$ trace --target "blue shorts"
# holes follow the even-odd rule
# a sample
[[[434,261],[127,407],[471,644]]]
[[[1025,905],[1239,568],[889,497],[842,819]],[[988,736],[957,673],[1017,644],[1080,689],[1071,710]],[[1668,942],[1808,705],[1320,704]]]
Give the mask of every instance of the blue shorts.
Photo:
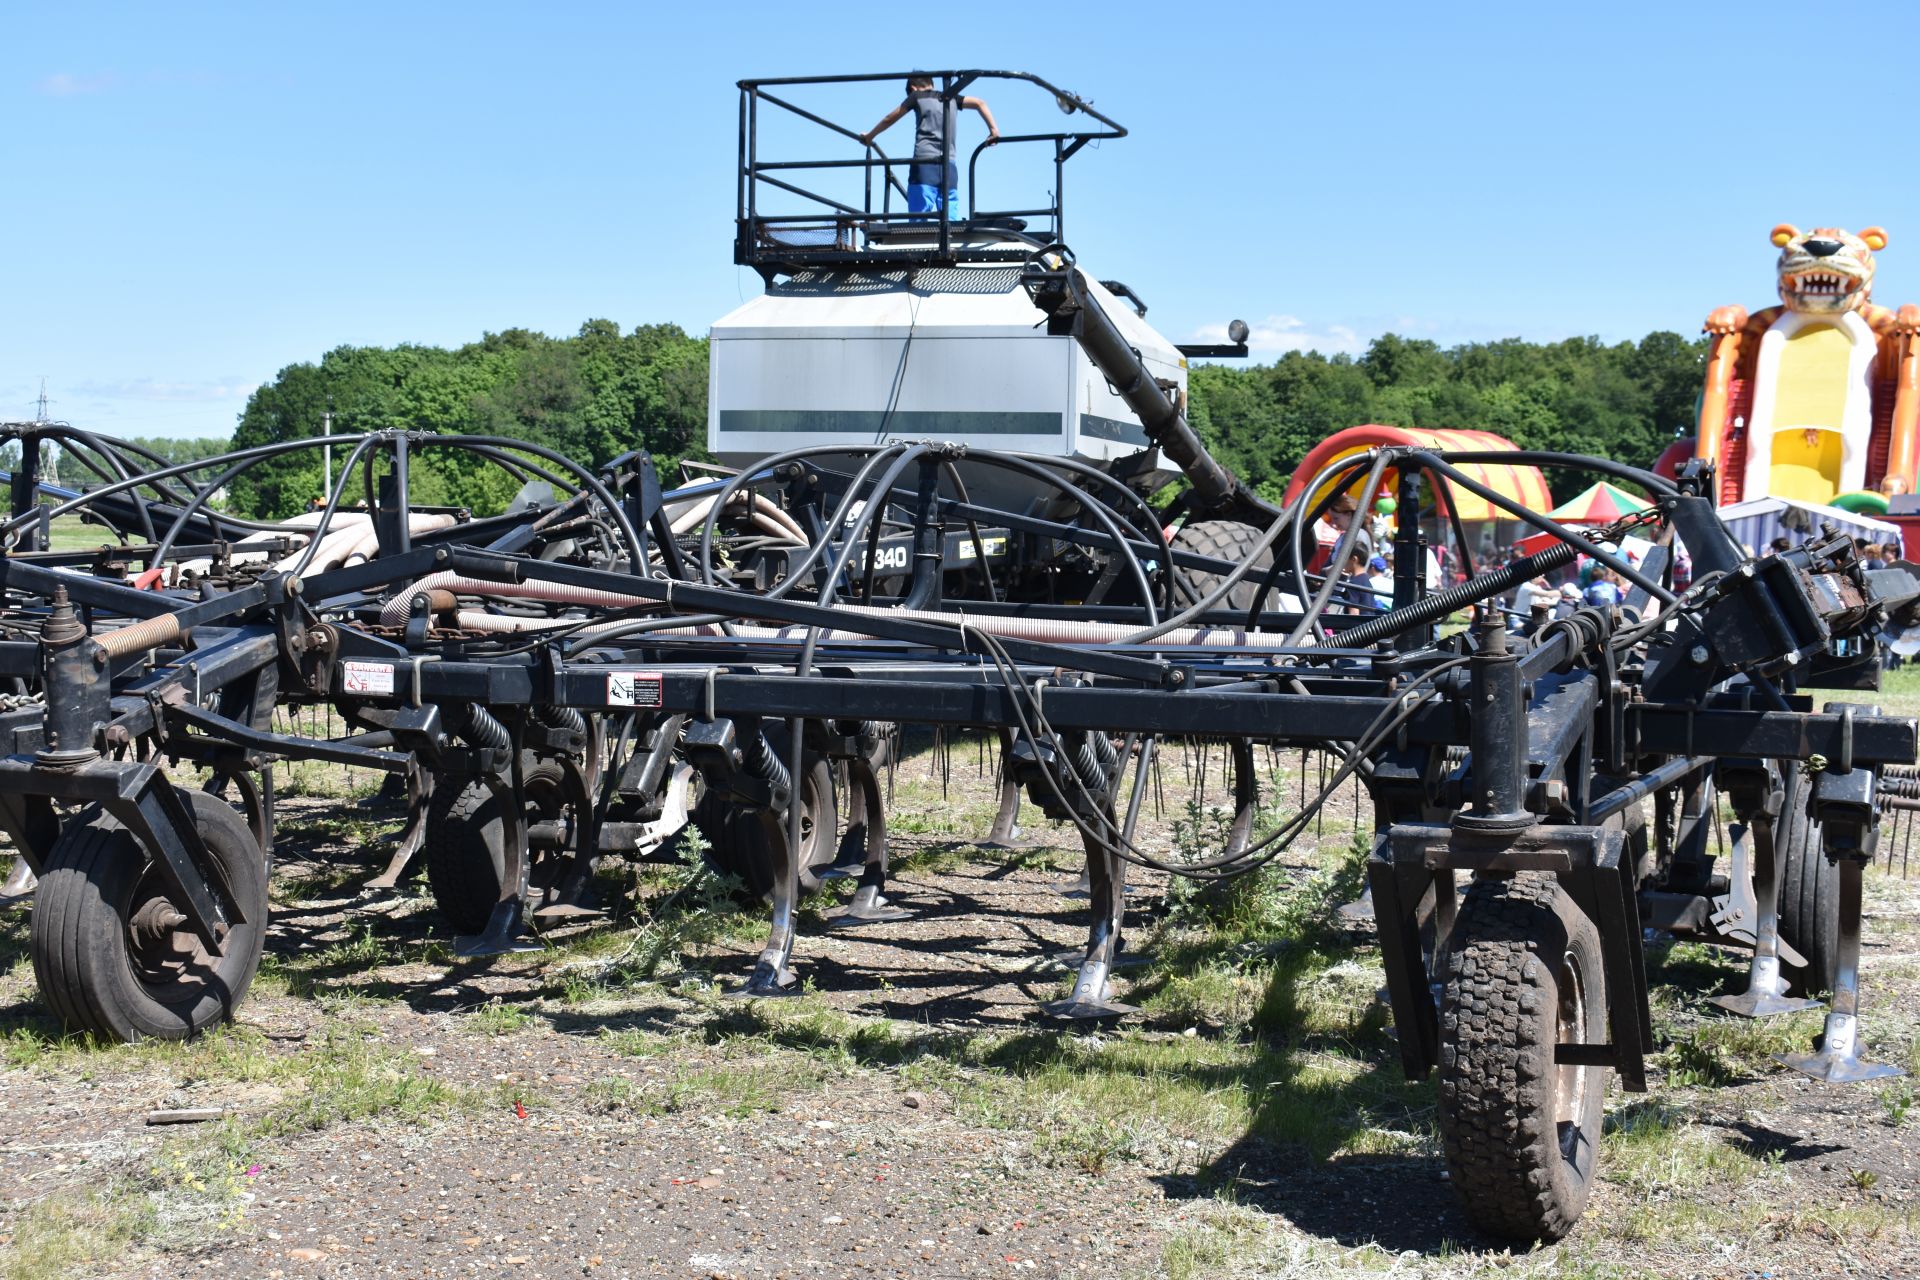
[[[907,208],[909,215],[938,216],[941,193],[939,181],[941,166],[937,163],[916,163],[910,168],[907,190]],[[962,219],[957,190],[957,165],[945,165],[947,215],[948,221],[958,221]]]

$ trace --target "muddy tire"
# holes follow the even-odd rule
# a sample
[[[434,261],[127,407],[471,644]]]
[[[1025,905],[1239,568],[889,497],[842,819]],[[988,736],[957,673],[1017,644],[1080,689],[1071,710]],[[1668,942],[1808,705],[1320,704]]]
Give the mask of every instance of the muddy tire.
[[[1822,826],[1807,813],[1805,786],[1788,783],[1776,840],[1780,882],[1779,925],[1781,937],[1809,961],[1805,968],[1783,963],[1783,971],[1794,994],[1814,998],[1831,991],[1837,973],[1839,956],[1838,919],[1839,869],[1822,851]]]
[[[1506,879],[1480,878],[1470,888],[1457,920],[1446,960],[1441,1022],[1440,1125],[1447,1168],[1469,1218],[1483,1231],[1518,1240],[1554,1241],[1569,1232],[1588,1201],[1600,1137],[1607,1080],[1606,1068],[1557,1066],[1554,1044],[1606,1042],[1606,995],[1598,931],[1549,874],[1523,873]]]
[[[708,790],[694,810],[693,819],[708,843],[703,858],[716,873],[737,878],[747,900],[771,901],[776,857],[767,825],[759,814],[742,811],[717,792]],[[833,770],[826,758],[809,756],[809,766],[800,779],[803,808],[799,887],[802,894],[815,892],[821,885],[820,872],[833,863],[838,853],[838,812]],[[784,731],[772,734],[777,754],[785,758]]]
[[[242,1003],[260,964],[268,916],[267,874],[264,856],[246,821],[227,803],[202,792],[179,792],[220,877],[246,919],[230,928],[217,951],[209,952],[182,923],[158,866],[134,835],[100,807],[86,809],[70,820],[49,852],[32,914],[30,951],[42,999],[68,1029],[121,1041],[186,1039],[230,1019]]]
[[[1241,564],[1251,557],[1264,532],[1250,525],[1230,520],[1204,520],[1184,525],[1172,538],[1173,549]],[[1259,557],[1257,569],[1234,586],[1223,603],[1225,607],[1245,610],[1251,607],[1266,567],[1271,565],[1272,558],[1270,550]],[[1202,599],[1217,587],[1224,575],[1194,569],[1182,570]],[[1272,608],[1273,593],[1268,594],[1268,607]]]

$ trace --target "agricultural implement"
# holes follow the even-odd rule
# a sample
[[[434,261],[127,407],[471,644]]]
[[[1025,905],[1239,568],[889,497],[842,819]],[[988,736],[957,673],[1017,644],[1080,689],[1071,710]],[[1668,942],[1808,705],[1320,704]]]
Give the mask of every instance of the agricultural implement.
[[[1884,1074],[1858,1052],[1861,881],[1892,806],[1912,796],[1920,725],[1847,702],[1817,706],[1806,693],[1829,663],[1871,657],[1878,632],[1920,608],[1916,571],[1857,560],[1849,538],[1821,535],[1756,559],[1714,514],[1712,467],[1693,463],[1674,479],[1575,455],[1380,446],[1334,460],[1279,508],[1257,499],[1209,455],[1185,419],[1178,380],[1158,372],[1063,245],[1001,239],[987,268],[1013,265],[1031,317],[1083,355],[1140,437],[1116,460],[911,438],[798,442],[722,476],[665,489],[643,452],[591,469],[524,440],[390,431],[331,438],[348,456],[320,510],[295,522],[248,522],[214,510],[214,495],[251,467],[323,441],[295,440],[174,467],[66,427],[27,427],[0,559],[0,825],[35,878],[30,948],[43,1001],[70,1028],[122,1039],[186,1037],[229,1019],[244,1000],[265,940],[276,762],[319,760],[378,770],[406,784],[410,822],[380,886],[422,869],[464,956],[523,949],[531,924],[596,912],[592,872],[605,859],[673,859],[672,837],[691,822],[707,833],[710,860],[770,904],[770,931],[741,992],[766,999],[794,992],[800,895],[837,870],[855,883],[829,924],[883,929],[907,910],[891,898],[882,768],[897,726],[964,727],[1002,735],[1007,763],[999,836],[1025,795],[1082,841],[1090,919],[1071,990],[1047,1015],[1100,1023],[1132,1012],[1114,993],[1130,867],[1225,880],[1277,857],[1337,789],[1357,778],[1376,814],[1366,873],[1404,1069],[1416,1080],[1438,1072],[1442,1148],[1470,1217],[1516,1239],[1560,1237],[1581,1214],[1594,1171],[1609,1072],[1640,1091],[1652,1042],[1642,947],[1647,928],[1750,950],[1750,981],[1727,1007],[1750,1016],[1806,1007],[1805,991],[1832,992],[1824,1037],[1792,1066],[1831,1082]],[[1229,743],[1236,811],[1218,848],[1169,855],[1137,837],[1143,793],[1155,754],[1196,738]],[[1422,515],[1447,491],[1471,493],[1548,537],[1545,551],[1430,592]],[[1386,610],[1307,570],[1317,520],[1346,491],[1396,497],[1395,584]],[[1500,495],[1467,469],[1486,463],[1580,468],[1638,490],[1650,507],[1613,528],[1579,534]],[[434,450],[464,450],[522,481],[521,497],[497,517],[409,506],[408,469]],[[1632,584],[1624,605],[1506,624],[1496,600],[1584,553]],[[1338,760],[1313,797],[1262,830],[1253,752],[1262,745],[1322,750]],[[48,551],[51,521],[81,514],[116,538],[95,552]],[[1187,478],[1183,530],[1169,539],[1145,478],[1166,469]],[[98,476],[84,494],[42,482],[37,460],[53,444]],[[320,737],[278,731],[276,708],[326,707],[340,730]],[[1718,866],[1710,827],[1724,798],[1739,826],[1730,866]],[[1631,532],[1654,549],[1631,564],[1605,545]],[[1671,573],[1678,544],[1694,566],[1684,590]],[[942,217],[933,248],[965,247]],[[749,219],[741,253],[766,249]],[[1328,559],[1347,564],[1357,525]]]
[[[1225,847],[1181,861],[1133,840],[1145,760],[1171,740],[1226,737],[1249,779],[1255,743],[1332,749],[1341,759],[1322,796],[1357,775],[1372,795],[1379,829],[1367,870],[1405,1068],[1417,1078],[1439,1068],[1445,1150],[1474,1220],[1514,1236],[1558,1236],[1577,1217],[1593,1170],[1607,1071],[1639,1090],[1651,1041],[1640,940],[1646,926],[1751,945],[1747,1014],[1799,1007],[1782,974],[1779,884],[1831,875],[1827,917],[1802,924],[1799,960],[1829,967],[1833,998],[1822,1048],[1795,1065],[1831,1081],[1879,1073],[1857,1056],[1860,876],[1918,745],[1915,723],[1849,704],[1813,708],[1795,681],[1838,645],[1861,645],[1920,594],[1910,571],[1858,563],[1845,537],[1754,560],[1731,542],[1694,474],[1673,482],[1600,461],[1537,455],[1639,485],[1654,504],[1635,530],[1662,550],[1620,571],[1636,588],[1627,605],[1509,630],[1490,607],[1468,631],[1440,637],[1437,624],[1574,555],[1611,553],[1566,529],[1549,551],[1432,596],[1408,573],[1390,612],[1332,612],[1333,584],[1298,569],[1301,531],[1345,482],[1391,486],[1410,513],[1434,484],[1473,485],[1464,455],[1384,448],[1343,460],[1259,531],[1251,554],[1231,563],[1170,548],[1150,511],[1062,462],[907,442],[836,451],[856,464],[841,473],[802,453],[664,495],[641,455],[593,473],[520,441],[382,433],[336,439],[352,456],[311,528],[251,529],[207,510],[213,482],[297,442],[184,468],[147,469],[12,517],[0,668],[12,683],[0,820],[36,875],[31,947],[44,1001],[70,1027],[122,1038],[187,1036],[233,1015],[262,954],[274,760],[333,760],[414,779],[420,851],[435,896],[468,956],[519,948],[528,917],[585,912],[596,859],[655,856],[692,812],[706,820],[718,859],[770,899],[773,925],[744,991],[762,997],[793,991],[798,896],[838,856],[835,773],[842,773],[858,885],[835,924],[882,926],[902,912],[887,896],[886,814],[874,771],[892,725],[964,726],[1006,732],[1017,777],[1049,816],[1074,824],[1086,851],[1092,922],[1071,995],[1047,1012],[1081,1020],[1125,1016],[1111,989],[1129,865],[1221,878],[1256,868],[1302,829],[1318,799],[1264,834],[1251,829],[1252,787]],[[444,518],[399,503],[410,458],[439,447],[470,449],[575,496],[488,520]],[[1128,589],[1095,606],[999,598],[977,552],[987,527],[1117,564]],[[984,508],[965,497],[968,474],[999,468],[1077,496],[1065,522]],[[30,550],[47,517],[88,509],[131,540],[90,554]],[[1716,879],[1706,832],[1718,794],[1739,817],[1744,865]],[[347,731],[321,739],[274,732],[276,706],[327,703]],[[1071,296],[1070,264],[1040,258],[1028,273],[1040,301]],[[908,571],[883,576],[871,551],[895,535],[914,539]],[[1677,536],[1693,554],[1695,584],[1672,591],[1664,554]],[[754,521],[770,508],[808,534],[776,540]],[[1400,562],[1420,563],[1420,522],[1404,519]],[[209,788],[189,790],[174,761],[205,766]],[[671,512],[698,505],[699,529],[673,533]],[[342,502],[356,480],[373,500],[357,514]]]

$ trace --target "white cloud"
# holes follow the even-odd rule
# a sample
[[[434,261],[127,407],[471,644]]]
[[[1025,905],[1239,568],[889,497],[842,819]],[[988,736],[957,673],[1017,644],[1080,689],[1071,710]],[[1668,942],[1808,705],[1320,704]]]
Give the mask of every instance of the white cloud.
[[[111,399],[168,402],[213,402],[245,399],[258,387],[258,383],[235,379],[212,382],[173,382],[150,379],[132,379],[105,383],[95,382],[84,383],[75,389],[80,394]]]
[[[55,97],[69,97],[104,92],[118,85],[118,77],[112,73],[77,74],[60,72],[47,75],[35,82],[34,89],[43,95]]]
[[[1318,351],[1324,354],[1359,354],[1365,351],[1369,341],[1350,326],[1335,324],[1312,328],[1299,317],[1275,314],[1257,322],[1251,322],[1248,344],[1251,353],[1273,355],[1291,351]],[[1230,341],[1225,324],[1212,324],[1199,327],[1190,342],[1223,344]]]

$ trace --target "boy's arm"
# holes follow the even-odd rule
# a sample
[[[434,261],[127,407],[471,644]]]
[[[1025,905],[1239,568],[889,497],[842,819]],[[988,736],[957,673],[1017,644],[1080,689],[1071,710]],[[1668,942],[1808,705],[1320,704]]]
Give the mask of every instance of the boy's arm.
[[[997,143],[1000,137],[999,130],[989,107],[982,99],[971,97],[966,97],[961,100],[963,108],[976,110],[981,114],[989,129],[988,144]]]
[[[859,136],[864,145],[871,145],[875,137],[886,130],[906,114],[908,107],[904,101],[901,105],[897,106],[869,131]]]

